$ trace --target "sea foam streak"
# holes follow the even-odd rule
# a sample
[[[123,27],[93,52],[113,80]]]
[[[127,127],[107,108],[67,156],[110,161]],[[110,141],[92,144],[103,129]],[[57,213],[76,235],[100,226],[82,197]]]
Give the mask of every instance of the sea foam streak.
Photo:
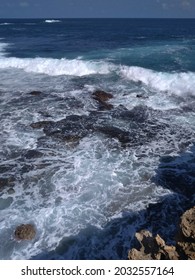
[[[187,93],[195,95],[195,73],[191,72],[176,73],[158,72],[148,69],[140,67],[133,66],[129,67],[127,66],[121,66],[120,72],[122,76],[130,80],[137,82],[141,82],[147,86],[155,90],[163,91],[167,91],[175,93],[181,95],[184,93]]]
[[[0,25],[12,25],[14,23],[10,23],[4,22],[6,23],[0,23]]]
[[[86,61],[78,59],[69,60],[67,59],[63,59],[41,58],[23,58],[25,59],[11,57],[9,58],[2,58],[0,62],[0,69],[9,68],[16,68],[21,69],[27,72],[39,73],[53,76],[64,75],[82,76],[86,75],[95,74],[108,74],[112,65],[107,63],[103,61]],[[3,44],[2,49],[3,51]]]

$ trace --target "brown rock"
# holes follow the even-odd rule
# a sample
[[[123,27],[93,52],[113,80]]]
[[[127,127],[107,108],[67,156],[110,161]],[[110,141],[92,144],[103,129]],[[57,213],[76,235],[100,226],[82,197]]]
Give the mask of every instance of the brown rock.
[[[36,233],[36,231],[33,225],[31,224],[23,224],[19,226],[15,229],[14,235],[17,240],[31,240],[35,237]]]
[[[149,254],[145,254],[144,252],[136,250],[137,249],[131,249],[133,250],[129,251],[128,258],[130,260],[152,260],[151,257],[151,255]]]
[[[96,91],[92,94],[94,99],[95,99],[101,102],[104,102],[114,97],[113,96],[113,95],[109,93],[99,90]]]
[[[195,260],[195,242],[178,242],[177,245],[178,250],[180,253],[180,254],[184,256],[183,258],[190,260]]]
[[[194,207],[185,212],[182,216],[181,219],[180,227],[182,232],[185,237],[192,239],[195,241],[195,205]]]
[[[190,209],[183,214],[181,218],[180,229],[176,235],[176,246],[170,246],[166,245],[165,241],[158,235],[154,238],[149,231],[145,230],[139,231],[141,232],[136,233],[136,237],[142,247],[139,250],[135,249],[130,250],[127,257],[131,260],[143,260],[147,259],[162,260],[173,260],[182,259],[195,260],[195,206]]]
[[[128,258],[131,260],[175,260],[179,258],[179,256],[174,246],[168,246],[166,245],[164,240],[158,235],[154,238],[150,232],[146,230],[143,230],[138,233],[136,233],[136,237],[139,242],[141,246],[140,250],[133,249],[129,251]]]

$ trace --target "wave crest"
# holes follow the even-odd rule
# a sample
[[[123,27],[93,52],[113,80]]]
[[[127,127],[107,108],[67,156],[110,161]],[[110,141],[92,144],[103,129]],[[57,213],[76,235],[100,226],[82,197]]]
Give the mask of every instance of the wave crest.
[[[140,67],[134,66],[129,67],[127,66],[121,66],[120,73],[124,78],[137,82],[141,82],[147,86],[153,89],[161,91],[165,91],[172,92],[178,94],[189,93],[195,95],[195,73],[191,72],[172,73],[164,72],[156,72],[156,71]]]
[[[79,76],[83,76],[93,74],[108,74],[111,69],[111,65],[103,61],[86,61],[78,59],[69,60],[67,59],[63,59],[41,58],[23,58],[25,59],[9,57],[11,58],[2,58],[0,64],[0,69],[9,68],[14,68],[21,69],[27,72],[31,72],[45,74],[52,76],[65,75]]]

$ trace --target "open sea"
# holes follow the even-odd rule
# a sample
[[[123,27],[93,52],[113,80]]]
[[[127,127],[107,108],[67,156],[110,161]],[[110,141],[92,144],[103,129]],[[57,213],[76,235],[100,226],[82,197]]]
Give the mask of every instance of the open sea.
[[[195,19],[51,19],[0,19],[0,259],[127,259],[128,250],[137,245],[134,234],[141,229],[148,229],[154,234],[160,234],[168,244],[173,244],[180,215],[195,203]],[[14,231],[19,224],[34,224],[37,236],[31,241],[19,241],[14,238]],[[98,89],[114,95],[104,104],[95,99],[93,94]]]

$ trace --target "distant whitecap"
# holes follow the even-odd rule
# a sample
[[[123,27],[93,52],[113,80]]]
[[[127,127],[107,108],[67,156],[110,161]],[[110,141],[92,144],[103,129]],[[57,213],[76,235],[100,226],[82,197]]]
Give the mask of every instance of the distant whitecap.
[[[45,23],[58,23],[62,21],[59,20],[45,20]]]

